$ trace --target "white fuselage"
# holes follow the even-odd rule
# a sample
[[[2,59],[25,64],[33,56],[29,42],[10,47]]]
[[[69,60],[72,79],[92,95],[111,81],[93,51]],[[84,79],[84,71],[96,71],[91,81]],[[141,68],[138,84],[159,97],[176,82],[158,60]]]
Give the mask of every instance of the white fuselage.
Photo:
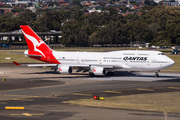
[[[102,67],[107,65],[116,66],[120,66],[122,67],[108,68],[106,69],[109,71],[155,71],[165,69],[173,65],[174,63],[174,61],[165,55],[161,52],[157,51],[135,50],[121,50],[123,51],[105,52],[63,52],[53,51],[53,54],[57,60],[62,64],[60,65],[70,65],[68,66],[75,65],[79,66],[83,65],[87,65],[102,66]]]

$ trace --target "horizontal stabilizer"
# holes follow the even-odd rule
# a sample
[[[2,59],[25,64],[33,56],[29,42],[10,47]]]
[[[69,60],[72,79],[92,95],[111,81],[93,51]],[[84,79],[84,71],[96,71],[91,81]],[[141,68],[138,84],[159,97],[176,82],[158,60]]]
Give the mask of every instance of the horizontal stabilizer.
[[[26,54],[18,52],[10,52],[8,53],[19,54],[28,56],[37,57],[42,57],[42,55],[29,54]]]
[[[43,66],[52,67],[57,66],[57,64],[25,64],[28,66],[32,67]]]
[[[42,64],[44,63],[40,64],[21,64],[14,61],[13,62],[14,64],[18,66],[20,65],[23,66],[28,66],[35,67],[44,66],[53,67],[58,65],[56,64]]]
[[[23,54],[27,56],[38,57],[42,57],[42,55],[38,55],[28,54]]]
[[[12,62],[17,66],[21,65],[21,64],[14,61]]]

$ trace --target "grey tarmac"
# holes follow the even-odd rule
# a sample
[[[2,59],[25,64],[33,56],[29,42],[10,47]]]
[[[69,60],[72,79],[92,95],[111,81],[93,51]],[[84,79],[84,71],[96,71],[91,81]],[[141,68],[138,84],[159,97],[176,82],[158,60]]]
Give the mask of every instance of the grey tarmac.
[[[101,108],[80,106],[65,104],[61,102],[64,101],[91,98],[96,95],[107,97],[125,95],[139,94],[146,93],[154,93],[173,92],[180,91],[180,89],[171,89],[174,88],[179,88],[180,84],[180,77],[179,73],[160,73],[160,78],[153,78],[154,73],[122,73],[114,76],[96,77],[89,77],[88,73],[81,74],[63,75],[55,73],[48,68],[26,67],[18,67],[11,64],[0,64],[0,119],[5,120],[25,120],[23,119],[32,120],[32,119],[41,120],[39,119],[48,120],[50,119],[57,120],[113,120],[111,119],[118,120],[120,119],[125,120],[164,120],[165,118],[164,113],[141,111],[126,110]],[[180,120],[180,114],[168,113],[167,116],[168,120]],[[5,106],[24,106],[26,110],[5,110]],[[4,77],[7,81],[2,82]],[[123,93],[118,93],[119,90]]]

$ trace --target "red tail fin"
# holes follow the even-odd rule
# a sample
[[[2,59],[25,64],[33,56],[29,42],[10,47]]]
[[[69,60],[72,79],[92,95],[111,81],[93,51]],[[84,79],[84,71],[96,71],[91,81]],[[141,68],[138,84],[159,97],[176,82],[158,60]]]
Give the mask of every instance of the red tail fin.
[[[22,25],[20,26],[22,30],[27,43],[29,49],[28,53],[25,54],[29,54],[29,57],[39,60],[50,63],[59,63],[57,64],[61,63],[57,60],[56,59],[53,54],[53,52],[49,47],[35,32],[27,25]],[[43,57],[38,57],[41,56]]]
[[[44,52],[50,52],[51,50],[48,45],[47,46],[45,42],[44,44],[44,42],[31,28],[27,25],[22,25],[20,26],[22,30],[28,46],[29,50],[30,51],[34,51],[38,52],[45,57]]]

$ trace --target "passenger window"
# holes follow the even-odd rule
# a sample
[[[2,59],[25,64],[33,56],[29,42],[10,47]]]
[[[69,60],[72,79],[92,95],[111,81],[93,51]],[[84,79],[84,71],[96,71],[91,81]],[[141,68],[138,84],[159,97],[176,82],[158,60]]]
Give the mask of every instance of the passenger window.
[[[164,55],[164,53],[158,53],[158,55]]]

